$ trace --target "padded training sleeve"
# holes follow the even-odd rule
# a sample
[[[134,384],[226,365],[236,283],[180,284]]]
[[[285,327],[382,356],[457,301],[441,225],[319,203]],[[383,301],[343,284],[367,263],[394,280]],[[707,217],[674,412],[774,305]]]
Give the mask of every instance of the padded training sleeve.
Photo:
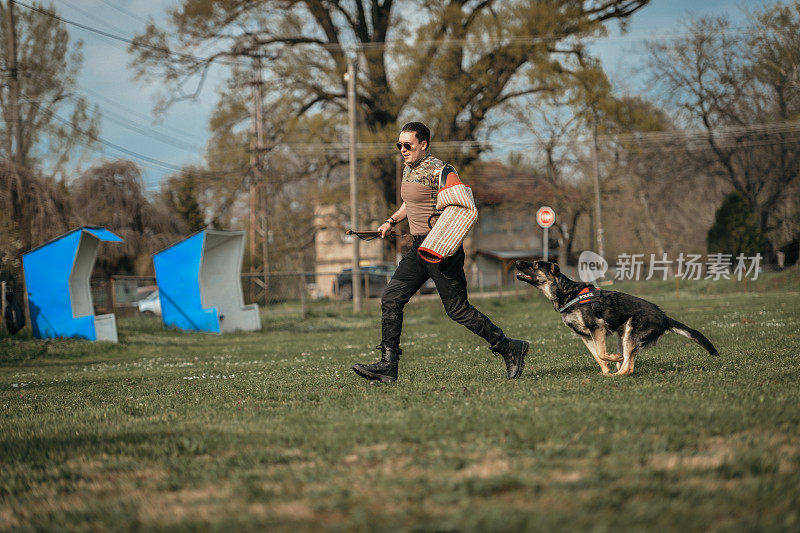
[[[420,256],[427,261],[437,263],[454,254],[460,246],[466,235],[476,220],[478,215],[471,189],[467,186],[460,182],[452,186],[446,187],[439,191],[436,208],[443,211],[441,215],[418,249]]]

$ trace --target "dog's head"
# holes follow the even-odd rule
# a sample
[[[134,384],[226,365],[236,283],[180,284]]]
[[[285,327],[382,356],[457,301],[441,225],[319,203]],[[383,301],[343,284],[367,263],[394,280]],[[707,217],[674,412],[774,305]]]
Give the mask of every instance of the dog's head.
[[[548,292],[546,289],[556,284],[560,275],[560,270],[558,264],[546,261],[539,261],[531,262],[519,260],[515,264],[517,271],[517,278],[542,290]]]

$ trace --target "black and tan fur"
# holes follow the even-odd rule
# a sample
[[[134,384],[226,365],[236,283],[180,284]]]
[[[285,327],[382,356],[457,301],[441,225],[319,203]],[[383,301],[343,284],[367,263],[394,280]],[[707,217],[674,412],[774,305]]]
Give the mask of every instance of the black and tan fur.
[[[703,334],[669,317],[655,304],[625,293],[602,290],[599,300],[601,310],[596,317],[589,304],[576,303],[562,313],[562,319],[581,339],[592,354],[604,374],[611,374],[607,362],[617,362],[615,375],[629,375],[633,372],[635,358],[640,350],[652,346],[668,330],[695,341],[712,355],[719,355],[714,346]],[[579,294],[585,288],[594,288],[589,284],[573,281],[561,273],[557,264],[543,261],[532,262],[516,261],[517,278],[538,288],[552,303],[557,311]],[[607,354],[606,336],[610,334],[618,334],[618,354]]]

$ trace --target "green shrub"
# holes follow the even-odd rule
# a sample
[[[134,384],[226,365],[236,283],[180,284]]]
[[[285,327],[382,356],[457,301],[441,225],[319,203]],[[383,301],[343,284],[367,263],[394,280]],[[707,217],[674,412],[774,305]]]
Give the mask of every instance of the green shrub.
[[[767,249],[767,244],[760,228],[757,215],[753,213],[746,199],[737,192],[727,194],[715,215],[715,220],[707,235],[707,253],[730,253],[735,257],[740,253],[746,256],[752,256]]]

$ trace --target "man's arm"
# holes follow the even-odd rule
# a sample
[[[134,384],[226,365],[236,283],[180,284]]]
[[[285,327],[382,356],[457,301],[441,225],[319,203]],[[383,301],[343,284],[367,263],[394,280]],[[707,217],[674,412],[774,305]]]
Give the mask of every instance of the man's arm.
[[[405,219],[407,217],[406,206],[405,202],[403,202],[399,209],[385,222],[377,229],[381,233],[381,238],[385,238],[386,235],[390,233],[394,225]]]

